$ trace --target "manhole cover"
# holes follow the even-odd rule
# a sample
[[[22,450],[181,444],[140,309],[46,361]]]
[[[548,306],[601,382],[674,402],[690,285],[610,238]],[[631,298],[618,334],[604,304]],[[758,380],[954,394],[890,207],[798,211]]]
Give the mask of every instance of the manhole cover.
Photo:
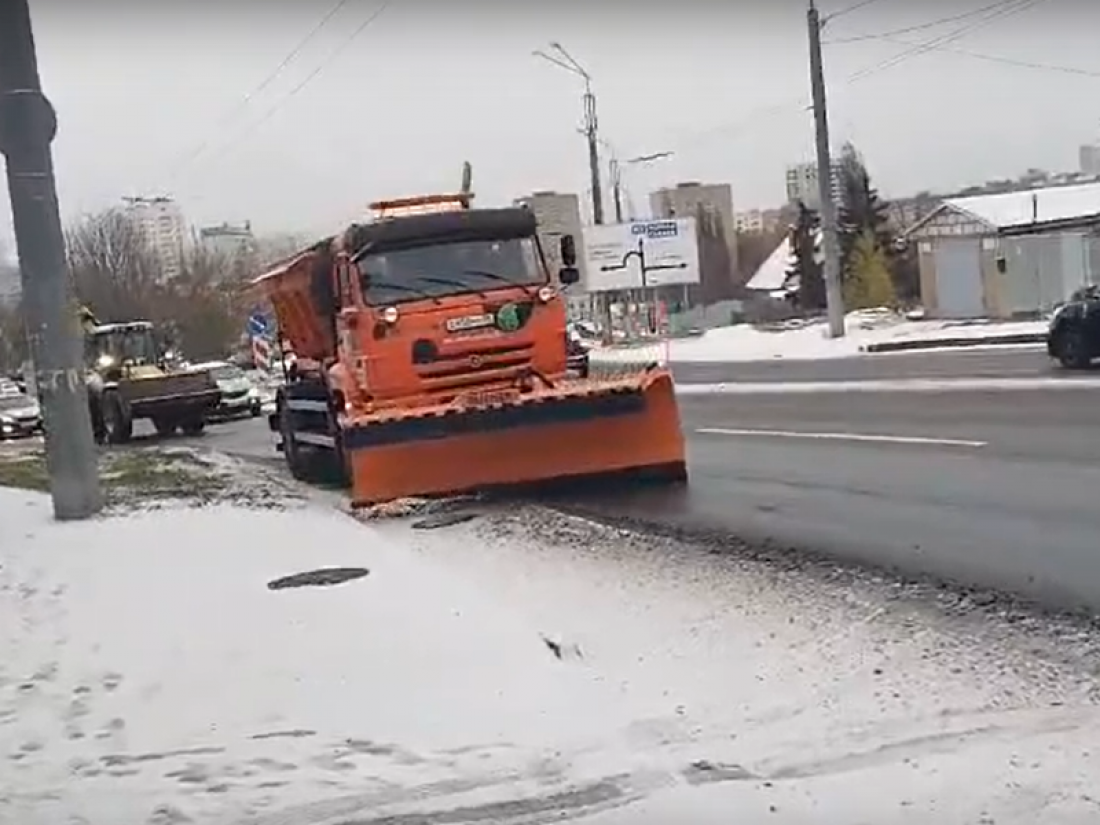
[[[306,587],[326,587],[336,585],[367,576],[369,572],[367,568],[338,567],[336,568],[326,568],[299,573],[273,580],[267,584],[268,590],[277,590]]]
[[[413,523],[411,528],[423,530],[437,529],[464,523],[470,521],[477,516],[472,513],[452,512],[443,512],[426,517]]]

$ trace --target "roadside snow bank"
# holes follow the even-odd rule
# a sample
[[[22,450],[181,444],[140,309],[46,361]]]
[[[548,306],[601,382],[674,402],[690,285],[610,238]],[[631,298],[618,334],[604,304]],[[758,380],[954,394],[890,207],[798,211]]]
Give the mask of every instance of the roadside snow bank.
[[[553,751],[575,740],[609,738],[630,718],[630,710],[589,672],[561,667],[534,626],[523,622],[477,587],[339,514],[300,507],[280,512],[232,508],[170,509],[78,524],[55,524],[43,495],[0,490],[0,821],[52,825],[78,815],[90,822],[141,823],[160,806],[200,821],[349,792],[388,788],[495,771],[502,752],[513,769],[530,747]],[[330,566],[365,566],[369,576],[335,586],[271,591],[266,584],[285,575]]]
[[[863,346],[888,342],[930,340],[946,337],[976,339],[1045,331],[1045,321],[1013,322],[975,322],[936,320],[910,320],[886,310],[869,310],[849,313],[846,319],[846,337],[830,339],[825,321],[801,322],[770,328],[741,325],[711,329],[699,338],[675,339],[668,342],[668,357],[674,363],[735,362],[774,360],[817,360],[858,356]],[[606,348],[592,351],[593,364],[632,363],[640,358],[638,350]],[[641,350],[663,353],[664,347],[655,345]]]

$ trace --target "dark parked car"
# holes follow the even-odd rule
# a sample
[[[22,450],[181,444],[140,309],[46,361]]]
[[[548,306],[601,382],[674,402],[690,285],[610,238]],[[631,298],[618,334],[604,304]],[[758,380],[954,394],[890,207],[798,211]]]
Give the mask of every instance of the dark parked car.
[[[1065,367],[1071,369],[1084,369],[1090,366],[1093,360],[1100,357],[1100,286],[1090,286],[1079,290],[1065,303],[1056,308],[1049,325],[1047,346],[1049,355],[1057,360]]]

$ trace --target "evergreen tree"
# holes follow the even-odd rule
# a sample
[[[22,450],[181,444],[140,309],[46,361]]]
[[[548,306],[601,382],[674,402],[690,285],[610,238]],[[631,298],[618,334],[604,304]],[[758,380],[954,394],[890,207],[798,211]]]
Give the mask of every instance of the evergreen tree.
[[[817,254],[817,237],[820,223],[818,215],[804,204],[799,202],[797,215],[789,235],[792,254],[791,267],[788,271],[788,280],[798,283],[798,305],[804,310],[820,310],[826,307],[826,297],[823,270]]]
[[[872,231],[864,229],[855,240],[850,258],[848,275],[844,283],[844,299],[846,308],[850,310],[867,309],[893,306],[896,302],[896,295],[887,257]]]
[[[838,209],[839,238],[841,250],[841,278],[849,277],[855,247],[864,232],[871,232],[874,237],[876,246],[887,256],[888,265],[892,266],[892,255],[894,234],[888,211],[888,206],[874,187],[862,157],[853,144],[845,143],[838,160],[840,197]]]

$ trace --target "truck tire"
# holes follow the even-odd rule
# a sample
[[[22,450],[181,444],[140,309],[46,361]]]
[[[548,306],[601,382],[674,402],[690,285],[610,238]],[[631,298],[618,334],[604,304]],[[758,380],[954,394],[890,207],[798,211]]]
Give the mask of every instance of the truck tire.
[[[165,438],[173,436],[179,427],[175,420],[163,418],[153,418],[153,424],[158,435]]]
[[[103,394],[101,404],[104,428],[107,443],[114,444],[124,444],[131,441],[133,434],[133,419],[128,406],[122,398],[115,392]]]
[[[107,432],[103,412],[102,395],[89,391],[88,406],[94,440],[97,445],[103,445],[107,443]]]
[[[206,423],[204,418],[200,416],[199,417],[188,419],[181,423],[180,427],[184,435],[189,436],[196,436],[201,435],[204,431]]]
[[[1061,332],[1056,346],[1058,354],[1058,360],[1064,368],[1076,370],[1087,369],[1092,362],[1088,351],[1088,343],[1083,330],[1076,327],[1071,327]]]
[[[279,409],[280,421],[280,434],[282,441],[282,451],[292,477],[300,481],[309,481],[309,474],[307,464],[307,456],[303,454],[300,446],[293,436],[293,428],[291,420],[291,411],[284,406]]]

